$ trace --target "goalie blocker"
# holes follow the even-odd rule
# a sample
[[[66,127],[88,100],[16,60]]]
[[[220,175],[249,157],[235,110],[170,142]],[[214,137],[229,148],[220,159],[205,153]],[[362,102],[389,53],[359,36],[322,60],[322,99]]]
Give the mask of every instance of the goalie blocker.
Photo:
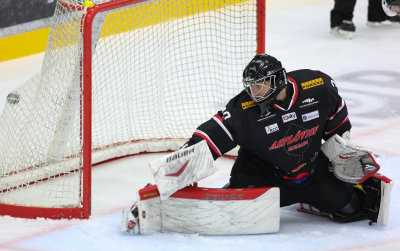
[[[161,201],[159,190],[156,185],[151,185],[139,190],[138,194],[139,201],[133,205],[131,209],[127,209],[123,211],[121,226],[121,231],[126,232],[140,234],[151,234],[159,232],[196,233],[210,235],[226,235],[271,233],[279,231],[280,211],[279,188],[274,187],[258,188],[234,189],[222,189],[191,187],[186,187],[176,192],[166,199]]]

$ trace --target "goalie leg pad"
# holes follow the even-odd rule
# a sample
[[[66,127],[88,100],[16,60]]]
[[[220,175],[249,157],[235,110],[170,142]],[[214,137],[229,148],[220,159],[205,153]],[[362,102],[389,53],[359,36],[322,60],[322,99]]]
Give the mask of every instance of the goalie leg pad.
[[[139,230],[138,211],[138,207],[135,202],[135,204],[131,207],[133,208],[123,210],[121,221],[121,231],[123,232],[127,232],[133,234],[139,234]]]
[[[371,222],[375,222],[383,226],[386,226],[388,221],[388,216],[390,203],[391,191],[393,187],[393,181],[386,177],[378,173],[373,176],[363,183],[362,182],[362,186],[366,193],[366,197],[367,203],[366,208],[364,211],[366,216]]]
[[[195,233],[210,235],[260,234],[277,232],[279,230],[280,212],[279,188],[274,187],[268,188],[226,189],[215,189],[209,188],[187,187],[178,191],[166,200],[161,200],[158,191],[157,186],[150,186],[143,189],[139,190],[139,203],[138,218],[140,234],[151,234],[159,232]]]

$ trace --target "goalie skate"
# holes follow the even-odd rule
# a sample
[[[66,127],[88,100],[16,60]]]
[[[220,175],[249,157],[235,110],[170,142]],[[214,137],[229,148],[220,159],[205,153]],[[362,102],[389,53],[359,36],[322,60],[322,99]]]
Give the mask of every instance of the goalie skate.
[[[136,203],[129,209],[127,209],[123,210],[121,221],[121,231],[123,232],[127,232],[131,234],[138,234],[140,233],[139,228],[138,209],[138,207]]]
[[[354,24],[352,21],[348,20],[343,20],[341,24],[331,29],[331,34],[335,35],[336,36],[348,39],[352,39],[354,35],[356,29]]]
[[[309,204],[305,203],[299,203],[298,206],[297,211],[304,213],[305,213],[322,217],[329,217],[329,215],[327,213],[323,212]]]

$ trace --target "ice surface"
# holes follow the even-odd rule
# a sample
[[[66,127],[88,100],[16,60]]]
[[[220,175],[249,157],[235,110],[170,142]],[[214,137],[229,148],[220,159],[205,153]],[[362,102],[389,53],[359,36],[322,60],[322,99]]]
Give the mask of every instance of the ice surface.
[[[93,214],[90,220],[57,221],[16,219],[9,217],[0,217],[0,250],[178,250],[361,250],[365,251],[380,250],[400,250],[400,188],[395,184],[392,195],[388,226],[382,227],[377,225],[369,226],[367,221],[347,224],[336,224],[324,218],[298,213],[293,206],[281,208],[281,229],[277,234],[236,236],[209,236],[170,234],[159,234],[148,236],[132,236],[119,232],[121,210],[129,206],[136,199],[135,191],[153,180],[147,165],[148,161],[158,156],[158,154],[147,154],[123,159],[95,167],[93,174]],[[399,53],[400,29],[391,27],[371,28],[366,26],[367,1],[359,1],[356,7],[354,20],[357,30],[353,40],[345,40],[329,35],[329,13],[334,3],[330,0],[305,0],[291,1],[267,0],[266,48],[268,52],[282,61],[288,71],[303,68],[318,69],[325,72],[333,77],[348,105],[353,128],[353,142],[369,148],[383,155],[381,172],[396,182],[400,177],[400,142],[400,81]],[[43,53],[33,56],[0,63],[0,111],[9,92],[39,71]],[[216,174],[201,182],[200,186],[221,187],[227,182],[233,160],[221,159],[217,161],[219,170]]]

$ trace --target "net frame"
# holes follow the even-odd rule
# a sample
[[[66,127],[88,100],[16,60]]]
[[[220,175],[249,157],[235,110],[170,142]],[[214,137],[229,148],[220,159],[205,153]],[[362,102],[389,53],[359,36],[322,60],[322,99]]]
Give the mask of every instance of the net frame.
[[[86,14],[82,16],[81,26],[83,41],[83,53],[81,61],[80,78],[80,86],[81,90],[80,101],[80,112],[81,116],[80,123],[81,128],[82,156],[80,160],[82,170],[73,170],[76,171],[81,171],[83,176],[81,180],[82,203],[82,207],[67,207],[57,208],[24,206],[0,204],[0,215],[7,215],[15,217],[30,218],[73,219],[71,218],[84,219],[88,219],[91,213],[91,188],[92,177],[91,173],[93,164],[92,159],[92,71],[92,61],[93,57],[92,52],[93,21],[98,14],[117,9],[130,5],[152,1],[150,0],[117,0],[115,1],[102,3],[86,9]],[[265,49],[265,0],[257,0],[257,18],[256,34],[257,38],[257,54],[264,53]],[[58,0],[60,4],[72,10],[83,10],[85,7],[73,5],[63,0]],[[116,158],[108,159],[95,163],[99,164],[123,157],[131,156],[138,153],[131,153]],[[160,152],[158,150],[144,149],[143,152]],[[43,181],[55,177],[65,174],[58,174],[51,177],[45,178],[39,181]],[[163,139],[151,139],[155,141],[175,140],[162,138]],[[168,147],[160,150],[161,151],[172,150]],[[133,144],[141,139],[132,141]]]

